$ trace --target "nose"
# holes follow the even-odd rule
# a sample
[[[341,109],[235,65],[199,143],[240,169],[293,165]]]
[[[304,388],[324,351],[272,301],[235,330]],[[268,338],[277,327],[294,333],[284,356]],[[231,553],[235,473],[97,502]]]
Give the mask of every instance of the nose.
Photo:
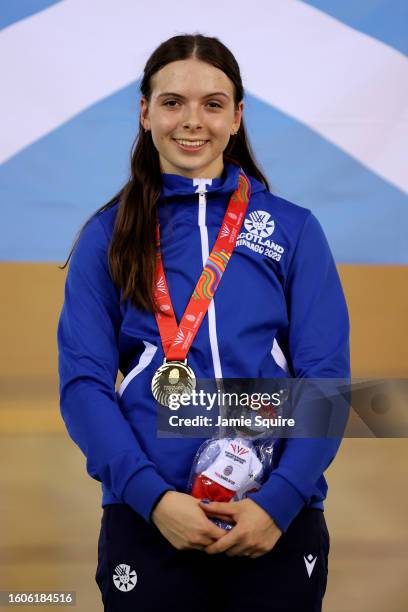
[[[182,122],[183,128],[192,130],[201,129],[202,125],[202,122],[199,110],[199,108],[186,105]]]

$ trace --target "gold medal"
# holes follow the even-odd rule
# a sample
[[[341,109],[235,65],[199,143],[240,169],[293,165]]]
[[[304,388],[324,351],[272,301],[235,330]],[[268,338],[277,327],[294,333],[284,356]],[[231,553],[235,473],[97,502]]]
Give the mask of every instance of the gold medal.
[[[187,365],[187,360],[181,361],[167,361],[165,358],[163,365],[158,368],[153,377],[151,387],[154,398],[163,406],[169,407],[170,397],[176,398],[182,394],[186,394],[190,395],[196,386],[196,378],[194,372],[191,367]]]

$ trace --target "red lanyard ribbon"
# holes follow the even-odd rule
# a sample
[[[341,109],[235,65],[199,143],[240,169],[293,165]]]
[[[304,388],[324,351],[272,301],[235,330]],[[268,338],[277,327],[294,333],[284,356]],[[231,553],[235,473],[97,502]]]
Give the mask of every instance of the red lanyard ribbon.
[[[156,279],[154,290],[154,296],[160,310],[155,314],[166,359],[170,361],[176,360],[181,361],[185,360],[192,343],[201,324],[217,289],[235,246],[236,241],[245,216],[250,196],[250,182],[241,169],[239,176],[237,189],[231,197],[216,241],[201,274],[179,325],[177,323],[165,275],[160,248],[160,231],[158,222],[156,231],[157,241],[157,256]]]

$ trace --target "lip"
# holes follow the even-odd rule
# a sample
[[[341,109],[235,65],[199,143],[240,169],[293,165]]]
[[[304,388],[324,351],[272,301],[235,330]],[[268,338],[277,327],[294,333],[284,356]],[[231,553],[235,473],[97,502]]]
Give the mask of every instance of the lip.
[[[175,139],[173,139],[173,140],[178,147],[182,150],[187,152],[192,153],[200,151],[207,145],[209,141],[208,140],[202,145],[201,146],[192,148],[193,147],[187,147],[181,144]]]

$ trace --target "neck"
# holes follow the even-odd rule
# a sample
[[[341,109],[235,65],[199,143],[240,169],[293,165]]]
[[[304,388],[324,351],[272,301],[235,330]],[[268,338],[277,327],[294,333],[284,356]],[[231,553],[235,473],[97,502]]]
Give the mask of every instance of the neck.
[[[216,160],[205,168],[201,169],[194,169],[190,170],[177,168],[166,162],[166,160],[161,160],[160,164],[162,173],[167,173],[174,174],[185,177],[190,179],[199,178],[209,178],[213,179],[222,177],[224,170],[224,163],[222,157],[220,160]]]

